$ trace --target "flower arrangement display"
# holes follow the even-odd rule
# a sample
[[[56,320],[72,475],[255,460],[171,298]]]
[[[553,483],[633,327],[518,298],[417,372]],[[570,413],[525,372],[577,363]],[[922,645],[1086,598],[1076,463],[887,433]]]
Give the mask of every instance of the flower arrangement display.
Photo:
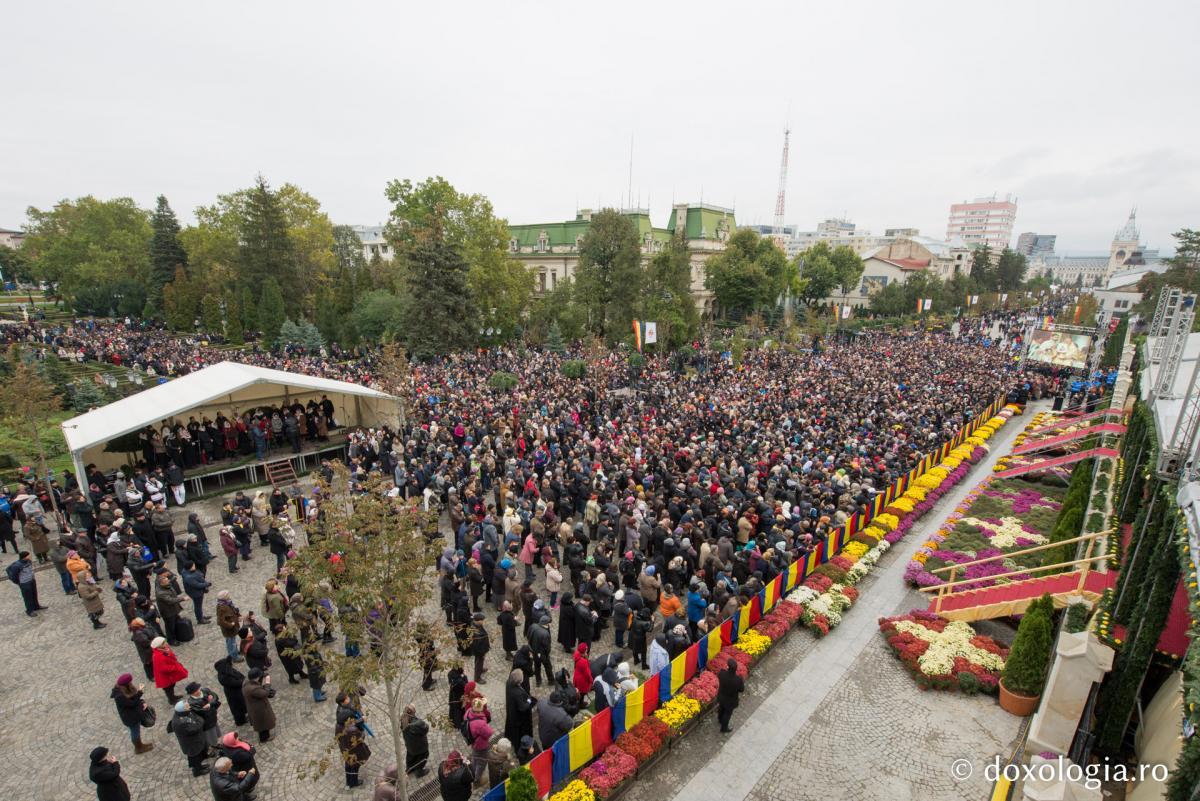
[[[637,764],[641,765],[650,760],[663,746],[670,737],[670,728],[658,718],[652,715],[642,720],[630,729],[618,736],[615,746],[635,760]]]
[[[580,773],[580,780],[594,792],[595,798],[605,799],[622,783],[636,774],[638,763],[636,759],[615,745],[610,745],[600,757]]]
[[[719,683],[715,673],[706,670],[700,672],[680,689],[682,693],[695,700],[703,706],[707,706],[714,702],[718,691]]]
[[[741,633],[733,646],[755,658],[761,657],[770,647],[772,643],[772,638],[753,628]]]
[[[923,689],[957,689],[969,693],[996,692],[1008,651],[988,637],[977,634],[969,624],[960,621],[951,622],[940,616],[919,609],[904,616],[879,619],[879,629],[896,655]]]
[[[560,791],[551,795],[548,801],[595,801],[596,795],[591,788],[580,779],[576,779],[571,781]]]
[[[914,555],[905,572],[905,581],[916,586],[933,586],[948,581],[948,572],[939,574],[933,571],[951,564],[960,564],[1017,551],[1047,542],[1055,524],[1065,493],[1065,488],[1021,478],[999,479],[989,476],[969,494],[945,523]],[[1020,571],[1040,564],[1042,553],[1037,552],[968,567],[955,576],[955,580],[978,579],[977,587],[989,586],[995,583],[991,576]],[[999,581],[1020,581],[1023,573]]]
[[[653,715],[669,727],[673,732],[677,732],[685,724],[701,712],[701,705],[699,701],[687,695],[681,693],[676,695],[656,710]],[[743,637],[751,632],[746,632]]]

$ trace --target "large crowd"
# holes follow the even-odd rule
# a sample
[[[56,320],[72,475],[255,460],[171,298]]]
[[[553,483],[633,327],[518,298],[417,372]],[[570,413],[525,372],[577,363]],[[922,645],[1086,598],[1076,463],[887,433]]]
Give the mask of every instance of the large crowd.
[[[585,379],[568,378],[558,368],[571,354],[492,349],[412,367],[412,398],[404,426],[356,430],[347,441],[350,481],[380,477],[397,497],[440,511],[445,547],[438,565],[437,600],[460,653],[447,675],[446,711],[465,742],[435,765],[430,760],[427,723],[413,707],[406,714],[404,771],[416,777],[434,771],[445,799],[467,799],[475,786],[493,784],[571,730],[581,709],[603,710],[737,610],[764,586],[996,399],[1017,388],[1037,395],[1047,377],[1020,373],[1008,332],[992,342],[990,324],[936,333],[868,334],[827,348],[750,350],[736,364],[729,354],[709,353],[694,370],[653,358],[633,383],[623,354],[590,358]],[[103,627],[97,577],[110,577],[144,673],[172,703],[174,734],[195,775],[209,773],[216,801],[249,799],[257,779],[253,746],[219,729],[217,693],[190,678],[171,648],[193,635],[184,607],[190,600],[195,624],[205,624],[215,556],[224,556],[231,574],[252,554],[255,540],[275,557],[276,576],[267,583],[257,617],[219,591],[214,612],[228,651],[213,666],[235,725],[248,724],[265,744],[275,729],[268,643],[272,640],[290,683],[307,680],[316,703],[326,700],[320,656],[293,656],[297,641],[334,642],[338,618],[315,590],[299,586],[286,563],[305,537],[280,491],[230,498],[215,537],[191,514],[186,532],[174,532],[165,492],[141,472],[120,491],[96,470],[83,487],[27,485],[0,502],[0,545],[15,547],[14,517],[32,548],[8,570],[34,616],[39,608],[32,558],[53,561],[65,591],[78,593],[94,626]],[[45,344],[109,361],[131,359],[165,371],[203,367],[204,353],[182,344],[168,354],[158,347],[160,332],[90,330],[86,327],[42,335]],[[336,732],[350,787],[357,786],[371,728],[351,693],[337,694]],[[144,750],[145,698],[129,673],[114,686],[113,699],[138,753]],[[337,362],[331,355],[288,368],[288,354],[263,355],[269,366],[365,381],[370,359]],[[513,669],[504,682],[504,721],[493,720],[486,695],[486,657],[494,635]],[[499,393],[486,380],[498,369],[517,375],[515,390]],[[111,755],[93,753],[93,778],[119,774]],[[393,798],[398,765],[380,775],[375,799]],[[726,728],[738,691],[722,684],[722,728]],[[436,687],[432,655],[425,666],[425,690]],[[62,510],[57,526],[50,516],[49,492]]]

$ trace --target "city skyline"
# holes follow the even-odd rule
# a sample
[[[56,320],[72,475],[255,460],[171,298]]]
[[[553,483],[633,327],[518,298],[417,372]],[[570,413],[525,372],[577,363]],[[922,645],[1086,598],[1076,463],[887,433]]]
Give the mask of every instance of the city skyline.
[[[72,3],[72,13],[28,4],[12,11],[14,30],[55,32],[53,60],[38,35],[15,37],[0,57],[9,74],[23,76],[6,87],[10,108],[21,111],[0,133],[8,159],[0,176],[0,227],[23,227],[26,206],[48,207],[63,198],[129,196],[146,208],[164,193],[185,222],[218,194],[248,186],[260,171],[275,185],[291,181],[315,196],[338,224],[377,224],[388,216],[382,188],[389,179],[443,175],[462,191],[482,193],[514,225],[567,218],[579,207],[643,205],[664,222],[673,201],[730,205],[742,224],[772,223],[784,126],[792,128],[786,221],[804,231],[843,213],[863,230],[910,227],[941,238],[950,204],[993,193],[1018,197],[1015,231],[1054,231],[1059,253],[1103,251],[1132,206],[1137,206],[1145,244],[1167,252],[1174,229],[1197,226],[1200,164],[1189,148],[1200,110],[1176,101],[1194,85],[1200,60],[1185,40],[1200,21],[1200,9],[1186,3],[1158,2],[1141,9],[1138,41],[1155,41],[1132,58],[1096,44],[1128,35],[1117,3],[1101,3],[1082,17],[1066,6],[1022,3],[986,25],[973,24],[973,9],[927,18],[881,3],[854,3],[869,26],[848,28],[844,9],[779,7],[775,13],[713,20],[721,5],[640,9],[636,27],[623,12],[587,20],[542,16],[533,5],[475,6],[465,27],[450,9],[377,9],[330,19],[312,7],[265,4],[215,14],[135,3],[112,9]],[[1016,43],[1002,69],[967,53],[987,53]],[[640,57],[615,61],[607,55],[615,36]],[[891,47],[915,37],[958,47]],[[451,48],[418,31],[455,31]],[[985,91],[993,102],[979,105],[970,98]],[[536,20],[537,45],[524,37]]]

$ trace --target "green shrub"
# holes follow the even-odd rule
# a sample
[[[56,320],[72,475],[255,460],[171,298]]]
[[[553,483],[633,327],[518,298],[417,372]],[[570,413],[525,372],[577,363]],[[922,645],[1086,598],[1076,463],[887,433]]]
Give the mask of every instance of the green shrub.
[[[1102,474],[1097,477],[1094,483],[1094,489],[1097,491],[1103,491],[1108,489],[1110,485],[1109,478],[1105,475]]]
[[[1104,528],[1104,516],[1102,512],[1097,511],[1088,516],[1087,529],[1089,533],[1094,533],[1102,531]]]
[[[493,389],[506,392],[514,388],[518,384],[518,379],[516,375],[505,371],[496,371],[488,378],[488,386]]]
[[[982,685],[977,676],[973,673],[969,671],[960,671],[957,675],[959,689],[966,695],[975,695],[981,692]]]
[[[1068,605],[1064,626],[1064,630],[1068,633],[1077,633],[1086,630],[1090,615],[1090,611],[1086,603],[1076,603]]]
[[[1047,593],[1031,603],[1021,621],[1001,678],[1004,685],[1010,692],[1033,696],[1040,695],[1043,690],[1051,654],[1053,635],[1051,612],[1054,604]]]
[[[536,801],[539,797],[537,783],[529,768],[525,766],[520,766],[509,772],[508,783],[504,794],[507,801]]]
[[[981,494],[971,503],[969,516],[984,519],[995,518],[997,519],[1012,515],[1012,503],[1008,500]]]
[[[586,362],[582,360],[568,360],[563,362],[560,368],[560,372],[568,378],[579,379],[584,377],[586,373]]]

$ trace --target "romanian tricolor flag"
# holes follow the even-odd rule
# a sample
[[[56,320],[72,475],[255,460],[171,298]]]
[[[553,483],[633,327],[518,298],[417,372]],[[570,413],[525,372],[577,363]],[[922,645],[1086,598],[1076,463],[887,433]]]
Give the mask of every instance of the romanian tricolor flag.
[[[886,494],[882,492],[876,494],[873,505],[873,511],[872,518],[881,514],[886,502]]]
[[[612,709],[607,709],[574,728],[570,733],[553,744],[552,783],[557,784],[573,772],[577,771],[606,749],[612,743]]]
[[[784,575],[781,574],[768,583],[762,592],[762,598],[761,607],[764,614],[770,612],[779,600]]]
[[[508,780],[491,788],[483,797],[483,801],[505,801]],[[544,755],[550,752],[543,752]]]
[[[821,562],[821,557],[824,546],[824,542],[818,544],[808,556],[806,562],[805,576],[811,574]]]
[[[733,644],[734,640],[734,630],[735,622],[732,618],[727,620],[720,626],[719,631],[721,635],[721,643],[722,647]]]
[[[789,592],[797,586],[801,580],[801,562],[798,559],[789,565],[785,575],[786,581],[784,592]]]
[[[709,661],[717,655],[723,646],[722,635],[722,631],[718,629],[711,632],[702,639],[699,643],[697,658],[697,669],[701,670],[706,666]]]
[[[670,697],[674,697],[686,682],[694,676],[698,668],[698,644],[693,644],[671,662],[668,667],[670,678]]]

